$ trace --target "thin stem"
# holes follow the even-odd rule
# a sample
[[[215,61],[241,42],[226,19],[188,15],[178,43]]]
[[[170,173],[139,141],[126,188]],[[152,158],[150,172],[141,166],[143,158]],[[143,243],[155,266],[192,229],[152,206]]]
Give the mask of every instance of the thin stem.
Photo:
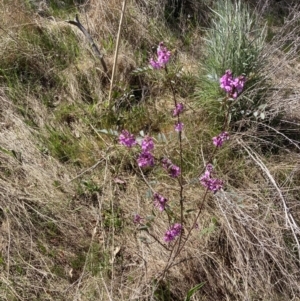
[[[172,251],[171,250],[167,248],[164,244],[159,241],[159,239],[149,232],[147,231],[148,234],[157,242],[164,248],[168,251]]]
[[[171,258],[172,260],[172,255],[175,249],[175,247],[177,244],[178,241],[179,243],[179,238],[178,238],[173,246],[169,255],[169,257],[167,261],[167,263],[164,269],[163,270],[159,280],[163,279],[165,275],[165,274],[169,269],[172,265],[170,264]],[[173,258],[174,260],[175,258],[175,257]],[[180,236],[181,238],[181,235]]]
[[[171,259],[173,259],[174,260],[181,252],[189,238],[193,229],[194,229],[197,223],[197,221],[204,207],[205,200],[208,193],[208,189],[206,189],[206,190],[201,203],[199,207],[199,210],[193,223],[192,224],[191,228],[190,228],[186,238],[182,245],[178,244],[178,247],[175,255],[172,257],[173,252],[178,241],[180,243],[179,238],[174,245],[168,258],[167,263],[164,269],[160,278],[161,279],[163,279],[165,275],[165,274],[169,269],[175,265],[175,264],[170,263]],[[182,236],[181,234],[180,238]]]
[[[121,33],[122,26],[124,14],[125,14],[126,2],[126,0],[123,1],[121,16],[119,24],[119,26],[117,38],[115,51],[115,55],[114,60],[112,73],[110,86],[109,95],[109,100],[108,98],[109,104],[109,110],[111,110],[113,109],[113,105],[111,102],[112,92],[114,84],[115,74],[117,62],[118,55],[119,49],[119,45]]]
[[[180,199],[180,222],[182,226],[184,222],[183,210],[184,212],[183,199],[184,201],[183,191],[184,187],[183,186],[183,155],[182,136],[182,132],[180,131],[178,132],[179,144],[180,164],[180,169],[181,169],[179,181],[180,189],[179,195]],[[172,92],[175,109],[177,105],[176,93],[173,85],[171,79],[167,78]],[[178,246],[175,257],[177,256],[181,243],[182,237],[182,233],[181,231],[179,238]],[[180,114],[178,114],[177,117],[177,122],[179,125],[180,121]],[[168,71],[166,66],[165,69],[166,73],[168,76]]]
[[[189,231],[184,242],[183,243],[183,244],[179,250],[178,255],[181,252],[189,238],[191,233],[193,229],[195,229],[197,222],[198,219],[204,207],[204,202],[205,204],[206,197],[208,193],[208,189],[206,189],[206,190],[201,203],[199,207],[199,210]]]
[[[224,108],[226,111],[225,116],[224,123],[222,129],[222,131],[226,131],[226,130],[229,126],[229,121],[228,123],[229,119],[230,109],[231,106],[229,105],[227,109],[227,111],[226,109],[227,103],[228,105],[229,96],[227,95],[224,99]]]

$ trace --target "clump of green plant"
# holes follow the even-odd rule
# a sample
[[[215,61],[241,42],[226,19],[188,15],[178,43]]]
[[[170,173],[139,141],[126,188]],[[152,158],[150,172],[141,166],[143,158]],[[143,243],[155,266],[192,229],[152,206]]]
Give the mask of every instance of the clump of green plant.
[[[47,107],[52,107],[56,95],[58,95],[64,86],[64,79],[61,72],[75,62],[79,54],[79,50],[77,38],[72,29],[67,26],[61,26],[43,25],[38,24],[25,27],[19,30],[15,39],[9,42],[0,52],[3,59],[0,63],[0,82],[4,84],[8,87],[8,95],[19,107],[28,106],[24,102],[24,98],[32,96],[38,100]],[[29,118],[32,122],[33,118]],[[24,108],[27,112],[27,107]]]
[[[48,127],[49,134],[47,138],[45,138],[45,141],[47,141],[47,147],[51,155],[57,158],[62,162],[66,163],[67,162],[77,162],[79,151],[80,153],[80,146],[70,133],[70,132],[66,130],[64,131],[65,132],[56,130],[53,128]]]
[[[262,78],[262,68],[264,64],[262,53],[266,36],[266,28],[261,23],[258,16],[251,14],[249,8],[239,0],[234,2],[228,0],[224,1],[216,1],[214,8],[211,9],[212,13],[211,28],[207,29],[204,38],[205,46],[203,59],[201,63],[200,88],[197,96],[202,107],[206,108],[208,112],[218,120],[224,112],[216,99],[220,99],[221,93],[219,79],[229,68],[235,77],[242,74],[247,77],[247,88],[231,108],[232,121],[236,121],[241,119],[245,116],[251,116],[258,111],[262,112],[266,107],[262,107],[261,89],[257,87],[259,82],[260,88],[267,83]]]

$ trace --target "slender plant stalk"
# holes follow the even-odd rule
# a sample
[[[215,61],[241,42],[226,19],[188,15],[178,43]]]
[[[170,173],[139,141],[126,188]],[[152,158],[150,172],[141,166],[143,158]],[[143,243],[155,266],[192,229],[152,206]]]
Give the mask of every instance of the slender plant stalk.
[[[180,254],[189,238],[193,229],[195,229],[196,224],[199,217],[202,212],[206,198],[206,197],[208,193],[208,189],[207,189],[200,205],[199,208],[198,212],[190,228],[186,238],[183,243],[184,244],[180,245],[179,238],[176,242],[172,249],[166,265],[164,269],[160,278],[161,279],[163,279],[167,271],[175,265],[178,263],[174,264],[171,262],[171,259],[175,260],[178,255]],[[179,242],[178,245],[175,255],[172,257],[173,252],[177,243],[178,242]]]
[[[206,198],[209,190],[207,188],[206,190],[201,203],[197,214],[188,232],[186,237],[182,244],[182,232],[178,239],[175,243],[171,251],[165,267],[160,278],[163,279],[166,273],[169,269],[173,267],[173,262],[176,258],[181,252],[189,239],[192,231],[195,227],[200,216],[203,210]],[[182,171],[183,161],[183,157],[182,138],[181,131],[179,131],[179,142],[180,160],[180,164],[181,170],[179,183],[180,187],[180,213],[181,225],[184,221],[183,213],[184,209],[183,204],[183,178]],[[229,124],[229,115],[230,107],[229,105],[226,111],[224,119],[223,130],[224,132],[228,128]],[[172,84],[171,80],[168,80],[172,91],[175,107],[177,106],[177,102],[175,90]],[[217,150],[216,146],[208,161],[210,163],[213,159]],[[227,100],[228,102],[228,97],[226,97],[224,105],[226,109]],[[176,253],[172,256],[175,249],[177,245]],[[178,114],[178,122],[180,122],[180,117]],[[165,68],[167,74],[167,68]]]
[[[206,189],[205,193],[202,200],[201,204],[200,204],[198,212],[191,227],[190,228],[186,238],[181,247],[178,251],[177,255],[181,252],[189,238],[190,235],[193,229],[195,229],[195,227],[197,223],[197,221],[200,215],[201,214],[204,207],[205,202],[207,194],[208,194],[208,189]],[[172,266],[171,264],[170,268]]]
[[[179,196],[180,198],[180,224],[183,225],[184,221],[183,213],[184,209],[183,202],[184,198],[183,193],[184,186],[183,188],[183,154],[182,137],[182,133],[180,130],[178,134],[179,143],[180,163],[180,167],[181,169],[179,182],[180,188]],[[175,109],[177,106],[177,102],[176,93],[173,85],[171,80],[169,78],[169,84],[172,92]],[[179,238],[178,247],[176,253],[177,254],[180,247],[182,237],[182,233],[181,232]],[[177,122],[180,123],[180,114],[178,114],[177,118]],[[168,74],[168,70],[166,66],[165,69],[167,76]]]
[[[114,106],[113,105],[111,100],[115,77],[117,61],[119,51],[119,47],[121,32],[126,5],[127,0],[124,0],[123,2],[121,15],[120,19],[118,32],[116,44],[114,60],[111,79],[110,85],[108,105],[109,103],[109,110],[112,110]]]
[[[183,154],[182,137],[182,133],[183,132],[179,131],[179,143],[180,163],[180,167],[181,169],[179,181],[180,189],[179,193],[180,201],[180,224],[183,225],[184,221],[183,210],[184,212],[183,199],[184,201],[183,188],[184,190],[183,183],[183,175],[182,171],[183,163]],[[173,257],[174,260],[179,253],[180,248],[182,239],[182,232],[181,232],[179,237],[176,241],[172,248],[168,258],[167,263],[159,279],[163,279],[166,273],[172,265],[170,262]],[[175,109],[177,106],[177,102],[176,93],[173,85],[171,80],[169,78],[168,81],[172,92]],[[177,119],[178,124],[180,121],[180,114],[178,114]],[[165,71],[168,77],[168,72],[167,67],[165,67]],[[173,254],[176,247],[177,245],[177,248],[174,257]]]

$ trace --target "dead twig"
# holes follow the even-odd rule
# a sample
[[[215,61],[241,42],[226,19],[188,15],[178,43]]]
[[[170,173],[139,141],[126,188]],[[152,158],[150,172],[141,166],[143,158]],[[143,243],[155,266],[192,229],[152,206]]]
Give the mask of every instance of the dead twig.
[[[91,36],[81,23],[80,23],[78,15],[76,13],[75,20],[76,21],[69,20],[65,22],[67,22],[78,27],[83,33],[89,42],[91,46],[98,58],[99,58],[105,73],[108,78],[108,69],[106,64],[104,58],[103,54],[102,54],[97,46],[93,40]]]

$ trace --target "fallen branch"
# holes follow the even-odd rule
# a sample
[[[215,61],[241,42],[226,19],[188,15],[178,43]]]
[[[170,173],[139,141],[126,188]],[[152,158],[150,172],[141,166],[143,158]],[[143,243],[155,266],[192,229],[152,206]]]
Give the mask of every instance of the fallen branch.
[[[97,46],[94,42],[91,36],[81,23],[80,23],[78,15],[76,13],[75,20],[76,21],[69,20],[65,22],[67,22],[78,27],[83,33],[89,42],[95,53],[100,60],[101,63],[105,73],[108,78],[108,71],[106,63],[105,63],[103,54],[102,54]]]

